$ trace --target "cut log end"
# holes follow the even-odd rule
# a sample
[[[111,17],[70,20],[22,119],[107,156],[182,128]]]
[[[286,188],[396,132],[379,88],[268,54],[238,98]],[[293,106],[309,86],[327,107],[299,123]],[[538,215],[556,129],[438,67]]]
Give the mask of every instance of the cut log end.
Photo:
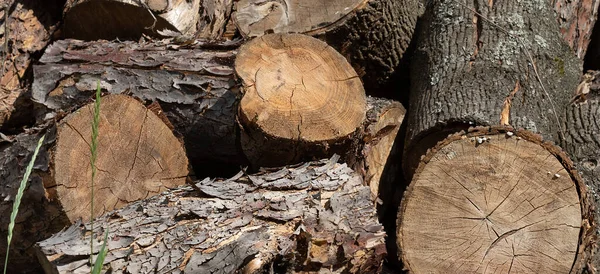
[[[184,184],[188,173],[188,162],[183,146],[164,122],[155,114],[135,99],[122,95],[110,95],[102,98],[100,112],[99,135],[98,139],[94,197],[95,203],[95,216],[99,216],[106,212],[123,206],[130,202],[146,198],[170,188]],[[92,170],[90,164],[91,127],[93,119],[93,104],[89,104],[64,118],[58,126],[58,136],[55,155],[55,174],[56,192],[71,222],[81,218],[88,220],[90,215],[91,179]]]
[[[449,137],[424,158],[403,200],[398,220],[398,244],[406,267],[414,273],[504,272],[569,273],[574,265],[580,244],[580,234],[586,227],[582,215],[588,210],[579,194],[585,188],[572,173],[572,167],[565,168],[563,159],[555,154],[557,150],[535,138],[529,139],[527,134],[517,136],[515,132],[507,131],[494,134],[479,133]]]
[[[299,143],[333,143],[347,138],[357,130],[365,119],[366,107],[366,97],[362,84],[355,71],[343,57],[324,42],[308,36],[297,34],[272,34],[255,39],[242,47],[236,59],[235,68],[243,83],[245,93],[240,104],[240,118],[246,130],[256,132],[281,144],[297,147]],[[254,158],[251,151],[246,149],[249,158]],[[257,145],[262,147],[274,145],[270,144]],[[258,149],[261,154],[264,150]]]

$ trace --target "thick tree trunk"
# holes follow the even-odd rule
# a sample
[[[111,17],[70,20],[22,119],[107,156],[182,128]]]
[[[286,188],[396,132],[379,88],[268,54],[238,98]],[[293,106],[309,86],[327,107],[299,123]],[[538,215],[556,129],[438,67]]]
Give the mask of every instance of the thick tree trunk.
[[[87,43],[70,40],[55,42],[40,60],[44,64],[34,67],[33,99],[40,104],[37,115],[40,120],[46,119],[85,101],[93,94],[98,79],[103,89],[111,93],[125,93],[146,101],[157,101],[177,131],[183,135],[187,153],[198,175],[222,168],[224,162],[230,165],[249,165],[243,152],[247,152],[256,168],[265,164],[275,165],[330,155],[336,152],[344,157],[347,162],[364,166],[365,158],[369,161],[366,172],[376,180],[367,180],[376,184],[386,159],[404,114],[404,110],[400,104],[388,100],[364,99],[364,92],[356,75],[344,59],[323,43],[315,39],[298,35],[265,37],[274,43],[258,50],[267,54],[280,51],[289,59],[266,64],[258,62],[240,60],[244,71],[260,68],[259,73],[241,74],[241,82],[234,74],[234,60],[238,51],[235,42],[220,44],[200,43],[184,48],[162,42],[146,44],[101,42]],[[296,150],[295,155],[273,156],[272,140],[262,141],[266,134],[252,139],[241,135],[236,118],[243,91],[242,82],[260,92],[253,95],[274,96],[267,101],[259,100],[247,105],[266,120],[243,119],[239,119],[243,129],[257,136],[265,127],[274,126],[281,132],[292,132],[291,137],[279,136],[275,141],[302,148]],[[313,68],[318,64],[322,65],[316,69],[319,75],[308,76],[296,70]],[[309,125],[323,131],[322,135],[312,136]],[[354,113],[350,120],[344,114],[350,107]],[[280,124],[265,119],[270,117],[283,120]],[[276,48],[281,41],[287,42],[289,47]],[[272,155],[259,163],[261,153]],[[267,77],[269,72],[277,73],[271,78]],[[378,148],[364,150],[365,145]],[[307,62],[303,57],[311,57],[313,61]],[[282,99],[281,105],[277,105],[276,98]],[[331,73],[340,72],[347,73],[340,76]],[[250,44],[245,48],[251,50],[254,46]],[[346,99],[340,101],[340,93]],[[337,130],[342,125],[345,131]],[[266,77],[263,81],[256,79]]]
[[[31,104],[28,99],[26,93],[30,85],[30,65],[35,55],[39,54],[48,44],[60,18],[62,3],[58,0],[36,0],[14,1],[5,0],[0,2],[1,11],[0,16],[0,46],[2,50],[0,75],[0,128],[7,128],[18,127],[31,121]]]
[[[398,219],[398,243],[406,268],[415,273],[435,271],[443,273],[511,271],[536,273],[577,271],[587,260],[584,249],[590,239],[578,236],[587,234],[591,217],[585,193],[585,185],[581,184],[568,159],[553,146],[541,141],[558,141],[565,133],[562,109],[572,97],[566,91],[575,89],[581,70],[581,61],[574,56],[562,38],[550,4],[540,6],[538,1],[429,1],[412,64],[412,82],[405,154],[405,174],[413,180],[404,196]],[[500,127],[471,130],[471,126],[496,126]]]
[[[123,95],[108,95],[101,100],[98,143],[95,150],[97,154],[94,192],[95,216],[99,216],[110,210],[122,207],[128,203],[155,195],[167,189],[185,184],[189,166],[182,146],[159,116],[134,99]],[[22,202],[11,248],[9,265],[13,271],[35,270],[36,265],[30,264],[34,257],[31,247],[35,242],[45,238],[79,219],[88,220],[91,213],[91,177],[92,171],[90,163],[91,128],[93,117],[93,104],[89,104],[67,116],[46,132],[46,140],[36,164],[36,168]],[[0,254],[5,254],[7,229],[16,192],[37,140],[42,135],[34,132],[21,134],[5,144],[0,151],[1,177],[0,194],[1,198],[0,209],[2,216],[0,220]]]
[[[598,8],[600,4],[599,0],[584,1],[582,0],[553,0],[554,8],[558,16],[558,20],[560,28],[560,32],[571,48],[575,52],[579,58],[583,60],[586,56],[589,44],[592,39],[592,34],[598,15]],[[591,50],[594,52],[597,50],[593,49]]]
[[[530,1],[510,2],[468,1],[433,1],[423,19],[423,24],[412,65],[412,81],[405,162],[405,171],[409,178],[419,162],[419,157],[450,133],[459,131],[474,125],[511,125],[517,128],[523,128],[542,135],[547,140],[555,140],[565,132],[560,125],[561,109],[571,98],[567,91],[576,89],[581,72],[581,61],[575,57],[561,38],[550,5],[530,10],[536,4]]]
[[[591,224],[593,229],[592,235],[597,239],[600,235],[598,222],[600,219],[600,197],[598,193],[600,190],[600,125],[598,121],[600,121],[600,72],[596,71],[591,71],[586,74],[577,91],[574,98],[571,103],[566,109],[566,117],[564,123],[566,134],[565,139],[561,144],[574,162],[577,169],[580,173],[588,187],[588,195],[593,201],[595,206],[594,211],[595,222]],[[600,252],[599,247],[596,243],[593,247],[593,261],[588,267],[591,273],[600,270]]]
[[[195,183],[195,188],[185,187],[169,191],[149,199],[137,202],[97,219],[95,231],[96,247],[100,246],[104,233],[108,230],[108,254],[103,266],[115,273],[267,273],[299,273],[325,271],[329,273],[375,273],[381,266],[385,251],[383,227],[378,223],[368,187],[363,186],[361,177],[344,164],[336,164],[338,157],[254,175],[239,174],[228,180],[205,180]],[[46,240],[38,243],[39,255],[47,273],[89,272],[89,225],[76,224]]]
[[[199,16],[200,0],[68,0],[65,6],[63,28],[63,35],[68,38],[73,38],[85,40],[92,40],[105,39],[109,40],[118,39],[139,39],[144,34],[151,36],[171,36],[169,32],[179,33],[183,35],[195,35]]]
[[[303,33],[321,38],[336,49],[349,60],[363,78],[367,92],[375,91],[388,81],[398,65],[403,54],[409,45],[416,23],[416,19],[422,9],[418,0],[350,0],[328,1],[321,0],[301,1],[273,1],[241,0],[236,3],[233,17],[241,33],[246,37],[256,37],[272,31],[276,33]]]

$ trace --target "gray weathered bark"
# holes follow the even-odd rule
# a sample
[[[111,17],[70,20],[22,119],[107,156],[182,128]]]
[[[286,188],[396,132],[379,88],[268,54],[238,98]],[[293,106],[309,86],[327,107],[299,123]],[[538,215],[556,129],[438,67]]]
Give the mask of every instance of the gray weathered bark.
[[[600,125],[598,121],[600,121],[600,72],[596,71],[591,71],[586,74],[573,99],[569,105],[565,108],[566,116],[564,121],[565,133],[565,140],[561,142],[561,145],[570,156],[588,188],[588,197],[592,200],[594,205],[595,221],[591,224],[595,235],[591,235],[595,239],[589,243],[596,243],[597,239],[600,235],[598,220],[600,220],[600,198],[599,194],[600,188]],[[588,246],[588,251],[594,253],[592,264],[588,266],[588,271],[593,273],[600,268],[600,250],[598,244],[592,246]]]
[[[412,81],[405,162],[405,172],[410,177],[422,155],[438,141],[446,137],[449,132],[454,132],[475,125],[486,125],[509,124],[517,128],[524,128],[542,135],[545,140],[556,140],[565,131],[560,126],[561,109],[571,98],[565,90],[574,90],[581,72],[581,61],[574,56],[559,34],[559,28],[550,4],[540,6],[538,1],[497,1],[465,0],[459,1],[431,1],[424,18],[412,66]]]
[[[337,164],[338,157],[325,160],[253,175],[239,174],[228,180],[205,180],[195,183],[194,188],[182,187],[120,209],[97,219],[94,235],[98,252],[104,233],[108,230],[108,253],[103,269],[111,269],[113,273],[232,273],[238,271],[245,273],[296,273],[308,271],[326,271],[330,273],[374,273],[380,269],[385,250],[383,227],[378,223],[368,187],[362,185],[362,179],[344,164]],[[89,224],[76,224],[38,244],[40,260],[48,273],[89,272]]]

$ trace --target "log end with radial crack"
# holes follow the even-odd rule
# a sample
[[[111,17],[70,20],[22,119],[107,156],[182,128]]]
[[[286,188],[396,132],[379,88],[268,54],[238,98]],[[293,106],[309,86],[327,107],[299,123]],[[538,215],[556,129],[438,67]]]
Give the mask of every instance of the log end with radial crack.
[[[124,40],[128,39],[137,40],[144,35],[159,37],[171,33],[178,33],[182,35],[194,35],[199,15],[200,0],[177,0],[173,1],[159,0],[142,1],[130,0],[69,0],[65,6],[63,28],[63,37],[87,40],[96,40],[103,39],[110,40],[119,39]]]
[[[188,162],[183,145],[172,133],[171,129],[156,114],[134,99],[124,95],[109,95],[101,98],[100,115],[96,150],[97,158],[95,164],[97,168],[94,184],[95,216],[99,216],[111,210],[120,208],[129,203],[149,197],[171,188],[184,184],[188,173]],[[54,177],[56,185],[56,196],[50,199],[59,199],[68,218],[73,222],[79,219],[90,220],[90,197],[92,170],[89,160],[90,156],[94,104],[91,103],[68,115],[58,123],[56,149],[54,153]]]
[[[590,218],[591,207],[587,200],[586,188],[567,156],[556,146],[525,130],[516,131],[511,128],[471,128],[468,133],[462,132],[450,136],[435,147],[423,159],[404,196],[398,218],[398,244],[405,267],[413,273],[468,273],[483,272],[522,273],[569,273],[582,267],[582,247],[589,244]]]
[[[254,166],[272,166],[284,163],[291,163],[322,156],[349,146],[353,135],[357,132],[365,118],[366,108],[366,96],[361,82],[356,73],[344,58],[325,43],[309,36],[298,34],[271,34],[257,38],[242,46],[236,58],[235,68],[242,81],[244,95],[240,103],[239,116],[243,129],[241,142],[244,152]]]
[[[323,39],[346,57],[359,73],[363,80],[368,91],[378,89],[387,82],[399,64],[401,59],[410,42],[418,16],[421,12],[422,8],[418,0],[351,0],[329,1],[316,0],[306,1],[272,1],[242,0],[237,3],[233,17],[242,35],[249,37],[257,37],[270,32],[279,33],[302,33],[315,36]]]
[[[570,104],[565,108],[565,119],[564,124],[566,133],[561,145],[569,155],[582,177],[588,188],[588,195],[593,202],[595,222],[591,223],[593,232],[592,235],[594,244],[587,247],[589,251],[593,254],[592,261],[588,266],[590,273],[600,270],[600,246],[597,242],[600,234],[598,222],[600,218],[600,118],[600,71],[588,71],[584,76]]]
[[[336,163],[339,157],[248,175],[243,172],[227,180],[206,179],[195,183],[195,187],[181,187],[142,201],[136,202],[96,219],[95,234],[98,251],[105,231],[108,230],[108,254],[104,263],[104,269],[111,268],[113,272],[144,273],[150,272],[163,273],[263,273],[270,271],[281,273],[327,270],[336,273],[376,273],[380,268],[385,251],[383,227],[378,223],[368,187],[363,185],[361,177],[345,165]],[[47,270],[56,273],[89,272],[89,225],[79,223],[37,244],[39,258]]]

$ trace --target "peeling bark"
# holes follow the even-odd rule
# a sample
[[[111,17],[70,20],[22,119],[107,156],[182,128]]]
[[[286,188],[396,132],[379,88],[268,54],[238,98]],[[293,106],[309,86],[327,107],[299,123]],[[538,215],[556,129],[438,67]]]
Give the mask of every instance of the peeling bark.
[[[2,49],[0,79],[0,129],[15,128],[32,121],[32,117],[30,116],[32,107],[27,92],[31,84],[31,64],[51,40],[61,15],[61,9],[64,1],[56,0],[30,0],[18,1],[2,0],[0,6],[0,45]]]
[[[380,269],[385,252],[383,227],[378,223],[368,187],[363,186],[361,178],[344,164],[337,164],[339,157],[247,176],[242,172],[227,180],[206,179],[194,184],[194,188],[182,187],[136,203],[98,218],[94,236],[98,253],[104,233],[108,230],[108,254],[103,267],[115,273],[230,273],[238,271],[245,273],[261,273],[272,271],[279,273],[294,273],[320,271],[331,273],[374,273]],[[89,272],[89,224],[76,224],[37,244],[39,258],[48,273]]]
[[[592,39],[592,33],[597,20],[600,1],[596,0],[553,0],[554,9],[558,16],[558,20],[560,28],[560,32],[571,48],[582,61],[586,56],[589,44]],[[598,51],[594,48],[590,50],[595,53]]]

